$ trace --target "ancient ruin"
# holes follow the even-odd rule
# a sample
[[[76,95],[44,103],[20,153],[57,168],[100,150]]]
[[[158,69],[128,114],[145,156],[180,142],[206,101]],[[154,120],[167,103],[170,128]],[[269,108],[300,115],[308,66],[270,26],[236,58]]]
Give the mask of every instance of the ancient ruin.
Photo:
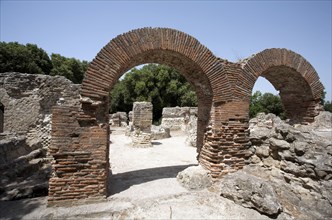
[[[261,76],[269,80],[279,92],[288,117],[295,121],[306,123],[312,122],[321,109],[320,103],[323,87],[315,70],[302,56],[286,49],[267,49],[237,63],[232,63],[213,55],[213,53],[194,38],[182,32],[166,28],[144,28],[131,31],[121,35],[110,41],[98,54],[89,66],[83,82],[81,92],[81,106],[65,105],[53,107],[52,128],[52,144],[50,152],[54,159],[53,172],[49,185],[49,204],[80,199],[93,200],[103,199],[107,196],[109,137],[108,93],[115,83],[126,71],[135,66],[146,63],[160,63],[175,67],[194,86],[198,99],[197,146],[199,163],[211,172],[211,175],[215,178],[240,169],[249,162],[248,112],[251,93],[257,78]]]
[[[134,66],[147,63],[157,63],[169,65],[177,69],[192,85],[196,92],[198,100],[197,121],[197,138],[196,142],[199,164],[210,172],[214,179],[243,168],[245,165],[253,162],[249,135],[249,119],[248,115],[250,98],[253,87],[258,77],[264,77],[279,91],[287,116],[291,121],[304,124],[311,123],[322,109],[320,103],[323,87],[315,70],[308,61],[300,55],[287,49],[267,49],[237,63],[233,63],[217,57],[207,48],[190,35],[173,29],[163,28],[144,28],[131,31],[118,36],[112,40],[101,50],[90,64],[85,76],[80,92],[80,102],[75,101],[64,88],[54,88],[49,92],[58,92],[54,99],[42,100],[34,98],[35,102],[30,107],[20,108],[14,108],[10,105],[26,105],[26,98],[21,98],[19,102],[9,102],[7,95],[0,97],[5,108],[4,115],[4,131],[28,131],[37,137],[41,129],[50,129],[34,124],[36,120],[41,124],[52,113],[52,125],[51,136],[45,139],[44,144],[48,147],[50,155],[53,159],[52,166],[52,175],[49,181],[49,192],[48,201],[50,205],[62,202],[93,201],[104,200],[107,196],[109,169],[109,137],[110,133],[108,107],[108,96],[110,90],[121,76]],[[23,113],[29,117],[22,121],[10,119],[20,114],[23,109],[28,109],[32,114]],[[38,95],[38,91],[48,89],[49,87],[39,88],[31,89],[24,95]],[[13,87],[9,92],[14,98],[18,90]],[[10,83],[11,78],[6,78],[6,84]],[[41,118],[39,112],[46,112]],[[42,79],[37,77],[35,83]],[[3,94],[8,94],[8,88]],[[17,109],[11,112],[7,109]],[[57,87],[62,84],[56,83]]]
[[[51,141],[51,123],[52,107],[58,105],[71,105],[76,106],[80,105],[80,100],[79,93],[80,85],[76,85],[64,77],[16,73],[0,73],[0,99],[4,107],[3,116],[3,130],[0,134],[0,171],[1,175],[0,186],[0,200],[9,200],[41,195],[47,195],[48,189],[48,182],[51,175],[51,165],[52,157],[48,154],[52,150]],[[0,124],[1,122],[1,113],[0,115]]]

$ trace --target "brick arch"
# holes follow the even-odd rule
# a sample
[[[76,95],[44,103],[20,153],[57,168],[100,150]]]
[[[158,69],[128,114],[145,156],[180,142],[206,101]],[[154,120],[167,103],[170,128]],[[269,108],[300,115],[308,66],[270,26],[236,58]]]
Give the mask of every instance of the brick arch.
[[[298,122],[312,122],[314,117],[318,114],[320,106],[320,101],[324,88],[320,81],[317,73],[311,64],[304,58],[300,55],[292,51],[285,49],[278,49],[274,48],[264,50],[241,62],[241,64],[243,71],[243,77],[247,79],[248,83],[246,86],[247,91],[250,96],[255,83],[259,76],[266,78],[279,92],[284,107],[286,112],[286,116]]]
[[[177,30],[166,28],[143,28],[128,32],[118,36],[112,40],[98,53],[96,57],[89,66],[83,81],[81,93],[83,98],[88,98],[92,100],[104,100],[108,95],[110,90],[120,77],[131,68],[141,64],[150,63],[156,63],[165,64],[173,67],[179,71],[195,89],[198,99],[198,133],[197,140],[198,152],[202,145],[204,133],[204,130],[207,126],[209,122],[214,91],[218,89],[219,97],[222,97],[222,92],[227,93],[227,86],[224,87],[222,91],[211,83],[220,84],[220,81],[213,81],[213,78],[216,74],[216,66],[218,71],[222,70],[222,66],[212,52],[191,36],[183,32]],[[224,85],[228,85],[225,81]]]

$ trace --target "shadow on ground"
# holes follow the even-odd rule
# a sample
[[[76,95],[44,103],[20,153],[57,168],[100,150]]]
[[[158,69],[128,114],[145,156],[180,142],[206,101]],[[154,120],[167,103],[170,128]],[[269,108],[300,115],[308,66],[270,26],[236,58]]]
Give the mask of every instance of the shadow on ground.
[[[0,219],[21,219],[28,214],[32,212],[37,208],[45,204],[46,199],[34,198],[32,199],[26,199],[10,201],[0,201]]]
[[[109,196],[119,193],[131,187],[131,186],[140,184],[148,182],[155,180],[166,178],[175,178],[179,172],[191,166],[197,166],[197,164],[190,164],[188,165],[184,165],[172,166],[152,168],[139,170],[115,174],[113,175],[111,169],[110,171],[109,184],[108,189],[109,187]]]

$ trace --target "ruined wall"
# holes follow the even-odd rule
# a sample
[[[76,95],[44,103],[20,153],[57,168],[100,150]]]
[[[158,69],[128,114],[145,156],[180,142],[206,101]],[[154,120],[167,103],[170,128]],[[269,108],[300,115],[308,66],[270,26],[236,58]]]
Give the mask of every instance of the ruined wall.
[[[172,131],[175,131],[180,130],[186,133],[187,135],[186,143],[192,146],[196,147],[197,145],[197,124],[198,108],[196,107],[167,107],[163,108],[162,116],[161,127],[169,128],[171,132]]]
[[[152,124],[153,112],[153,107],[151,102],[134,102],[133,105],[132,121],[133,129],[134,129],[131,136],[132,140],[132,146],[135,147],[152,147],[152,142],[151,144],[152,136],[151,130]]]
[[[4,122],[4,132],[0,134],[0,173],[2,174],[0,182],[0,200],[7,200],[24,198],[34,196],[46,196],[48,188],[48,182],[51,172],[51,159],[47,152],[50,146],[51,140],[51,125],[52,107],[56,105],[63,105],[63,104],[75,106],[79,105],[79,85],[75,85],[63,77],[58,76],[56,77],[51,76],[17,73],[0,73],[0,100],[5,105]],[[13,184],[16,185],[15,190],[12,189]]]
[[[32,141],[38,139],[42,140],[46,148],[50,142],[50,131],[51,127],[50,122],[52,111],[52,107],[58,104],[56,103],[76,106],[79,105],[79,85],[75,85],[70,81],[63,77],[59,76],[52,76],[32,74],[14,73],[2,73],[0,76],[0,99],[6,109],[4,113],[4,132],[26,132],[28,136],[28,139]]]
[[[225,174],[242,168],[249,160],[249,143],[248,117],[250,96],[254,85],[259,76],[266,77],[277,88],[284,89],[280,94],[287,112],[291,116],[297,116],[296,111],[302,111],[298,119],[309,123],[319,111],[319,102],[323,89],[317,73],[309,63],[302,57],[294,52],[283,49],[268,49],[238,63],[231,63],[216,57],[209,49],[202,45],[194,38],[183,32],[166,28],[141,28],[118,36],[112,40],[101,50],[90,64],[82,84],[82,108],[72,112],[70,106],[55,112],[54,119],[59,120],[52,137],[53,144],[58,149],[51,154],[56,157],[56,151],[66,151],[64,164],[60,164],[62,158],[56,158],[54,170],[61,169],[65,176],[52,177],[50,187],[50,201],[84,198],[102,197],[106,195],[108,168],[108,137],[109,133],[108,96],[110,90],[121,76],[132,67],[146,63],[156,63],[165,64],[177,69],[185,77],[195,90],[198,98],[197,145],[198,159],[201,165],[208,169],[214,177],[219,177]],[[99,158],[97,165],[90,164],[86,165],[95,178],[99,172],[99,180],[90,181],[90,177],[85,176],[79,177],[78,167],[87,168],[85,164],[75,157],[77,150],[90,159]],[[73,121],[78,121],[74,127],[75,133],[70,133],[61,121],[68,117],[72,117]],[[80,195],[80,187],[88,188],[90,182],[95,190]],[[62,143],[64,137],[70,138],[68,142]],[[65,187],[66,191],[58,187],[59,184]],[[295,99],[300,96],[301,104]],[[280,84],[283,80],[287,85]],[[97,147],[98,151],[91,150]]]
[[[109,122],[110,126],[115,127],[126,127],[128,124],[128,120],[127,113],[125,112],[115,112],[117,113],[110,114],[109,117]]]
[[[83,106],[91,111],[84,114],[79,107],[65,106],[57,106],[53,108],[52,127],[52,144],[50,148],[50,152],[54,159],[52,166],[53,174],[49,182],[49,190],[48,203],[49,205],[62,202],[77,204],[77,199],[82,199],[82,201],[97,201],[106,198],[107,192],[107,181],[109,170],[108,153],[109,139],[104,137],[109,135],[109,128],[108,123],[104,126],[99,126],[96,122],[96,118],[91,113],[97,111],[101,106],[92,105],[92,103],[82,103]]]

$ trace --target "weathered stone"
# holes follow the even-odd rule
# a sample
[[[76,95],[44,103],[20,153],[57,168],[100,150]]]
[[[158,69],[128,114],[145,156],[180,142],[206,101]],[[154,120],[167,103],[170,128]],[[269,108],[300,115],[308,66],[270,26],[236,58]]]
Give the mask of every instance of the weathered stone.
[[[294,150],[297,156],[301,156],[305,154],[308,143],[304,142],[295,142],[294,145]]]
[[[285,150],[289,149],[290,148],[290,144],[287,141],[283,140],[279,140],[274,138],[270,138],[272,139],[269,139],[269,142],[272,149]]]
[[[160,126],[156,126],[152,125],[151,133],[152,137],[152,140],[156,140],[163,139],[171,137],[170,133],[170,129],[168,128],[164,128]]]
[[[255,209],[261,213],[270,216],[276,216],[283,210],[272,187],[268,182],[264,180],[254,176],[249,175],[242,171],[238,171],[238,172],[230,174],[224,177],[220,184],[221,196],[233,200],[234,202],[243,206]]]
[[[138,128],[143,132],[151,132],[152,118],[152,104],[149,102],[134,102],[133,105],[133,114],[132,119],[133,125],[135,129]]]
[[[200,190],[208,187],[212,185],[212,178],[207,170],[200,166],[191,166],[193,167],[189,167],[182,171],[178,173],[177,178],[178,182],[184,187],[190,190]]]
[[[59,105],[80,105],[79,89],[80,85],[75,85],[63,77],[57,76],[56,77],[44,75],[15,73],[0,73],[0,100],[5,105],[4,124],[4,133],[1,134],[0,147],[0,173],[2,174],[0,192],[0,200],[7,200],[48,195],[48,183],[51,173],[51,159],[46,151],[51,148],[56,149],[51,144],[51,127],[52,107]]]
[[[256,155],[261,158],[264,158],[269,156],[269,152],[270,150],[268,145],[262,145],[258,147],[256,147]]]
[[[113,114],[110,114],[109,117],[109,122],[110,126],[117,127],[125,127],[129,124],[127,124],[128,120],[126,112],[117,112]]]

